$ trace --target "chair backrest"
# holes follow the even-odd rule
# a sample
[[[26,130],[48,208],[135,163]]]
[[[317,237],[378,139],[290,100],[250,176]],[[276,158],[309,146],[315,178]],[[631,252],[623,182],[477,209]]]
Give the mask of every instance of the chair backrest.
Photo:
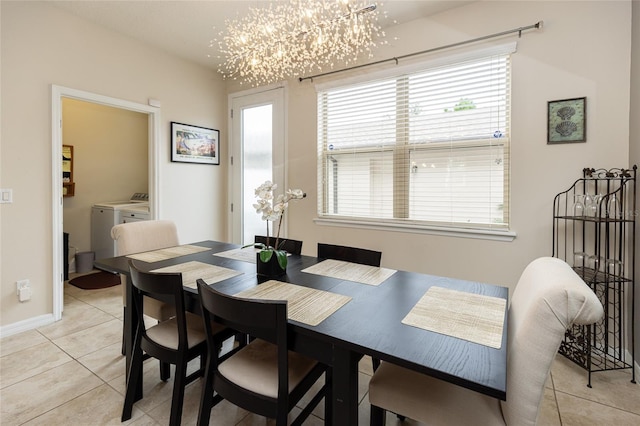
[[[373,266],[379,267],[381,263],[381,252],[366,249],[328,244],[322,243],[318,243],[318,258],[339,260]]]
[[[558,258],[542,257],[533,261],[525,268],[513,293],[508,315],[509,332],[508,337],[507,400],[501,403],[506,425],[535,425],[544,392],[544,387],[555,356],[564,337],[566,330],[574,324],[588,325],[603,318],[604,311],[601,303],[596,295],[572,269],[568,264]]]
[[[214,342],[210,327],[211,322],[218,323],[247,335],[278,345],[278,390],[279,398],[287,396],[289,392],[288,385],[288,351],[287,328],[287,302],[283,300],[263,300],[239,298],[221,293],[212,288],[200,278],[197,282],[209,348],[216,348],[219,342]],[[212,362],[217,363],[217,359],[213,357]]]
[[[111,230],[111,237],[116,241],[116,255],[121,256],[180,245],[176,226],[171,220],[150,220],[148,221],[139,221],[115,225]]]
[[[286,344],[287,314],[287,302],[283,300],[264,300],[240,298],[234,296],[223,294],[212,288],[201,279],[197,280],[203,311],[210,314],[213,321],[253,337],[277,344],[284,338]]]
[[[302,246],[303,242],[298,240],[286,239],[281,238],[278,242],[278,246],[277,249],[285,250],[288,253],[295,255],[300,255],[302,250]],[[267,239],[271,245],[275,245],[276,241],[275,237],[269,237],[269,239],[265,236],[260,236],[256,235],[254,241],[256,243],[260,243],[268,246]]]
[[[138,318],[138,322],[142,336],[146,337],[146,330],[143,317],[143,295],[154,299],[159,300],[175,307],[175,314],[178,330],[178,350],[186,349],[188,347],[187,332],[187,325],[184,300],[182,273],[154,273],[142,271],[136,267],[134,261],[130,260],[129,265],[133,294],[133,298]],[[143,340],[143,350],[148,351],[147,347],[150,343]]]

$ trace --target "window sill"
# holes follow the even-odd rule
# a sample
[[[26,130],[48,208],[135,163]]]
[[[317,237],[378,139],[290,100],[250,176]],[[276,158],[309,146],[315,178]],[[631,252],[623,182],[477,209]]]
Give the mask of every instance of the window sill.
[[[440,226],[424,225],[413,223],[399,223],[379,221],[373,221],[359,220],[344,218],[324,218],[314,218],[314,223],[325,226],[331,226],[342,227],[399,232],[445,236],[465,238],[482,239],[497,241],[512,242],[516,237],[516,232],[505,230],[477,229],[463,228]]]

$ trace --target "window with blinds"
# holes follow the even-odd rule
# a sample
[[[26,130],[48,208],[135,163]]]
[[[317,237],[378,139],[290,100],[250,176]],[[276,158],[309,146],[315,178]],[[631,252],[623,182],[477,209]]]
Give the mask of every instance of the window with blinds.
[[[508,229],[510,106],[510,51],[438,66],[379,80],[318,91],[318,154],[319,216],[324,217],[372,220],[452,227]]]

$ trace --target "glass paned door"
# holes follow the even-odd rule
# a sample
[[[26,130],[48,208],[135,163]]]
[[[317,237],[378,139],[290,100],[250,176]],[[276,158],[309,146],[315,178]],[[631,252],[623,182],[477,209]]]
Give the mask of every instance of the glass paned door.
[[[284,187],[284,89],[280,88],[263,92],[235,97],[232,96],[232,121],[231,150],[232,154],[231,179],[232,217],[231,221],[232,243],[247,244],[253,242],[254,235],[266,235],[266,224],[256,212],[253,206],[255,202],[255,188],[267,180],[277,183],[280,190]]]
[[[263,235],[266,231],[266,224],[256,212],[253,206],[255,202],[255,188],[267,180],[273,180],[272,153],[272,126],[273,104],[259,106],[242,109],[242,122],[243,146],[242,159],[244,172],[243,177],[243,244],[250,244],[254,235]]]

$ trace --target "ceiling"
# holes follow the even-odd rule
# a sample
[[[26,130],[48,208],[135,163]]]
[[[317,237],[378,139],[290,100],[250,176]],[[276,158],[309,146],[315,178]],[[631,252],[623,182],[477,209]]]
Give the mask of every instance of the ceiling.
[[[82,18],[114,31],[141,41],[198,64],[217,70],[220,61],[215,50],[209,47],[210,42],[224,29],[225,19],[233,19],[244,16],[250,7],[257,7],[268,3],[262,0],[202,0],[198,1],[184,0],[166,1],[162,0],[130,1],[95,0],[89,1],[77,1],[51,1],[50,3]],[[437,0],[387,0],[383,2],[372,0],[387,17],[380,17],[380,23],[384,27],[430,15],[468,3],[470,1],[454,0],[445,1]]]

